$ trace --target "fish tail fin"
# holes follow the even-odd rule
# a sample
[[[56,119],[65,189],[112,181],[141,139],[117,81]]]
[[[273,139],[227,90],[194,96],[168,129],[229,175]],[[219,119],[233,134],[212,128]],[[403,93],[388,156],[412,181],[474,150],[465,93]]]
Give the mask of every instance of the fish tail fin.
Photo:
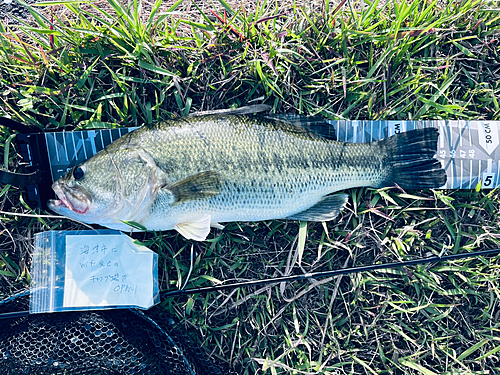
[[[407,188],[417,189],[432,188],[437,188],[442,186],[446,183],[447,177],[440,161],[434,157],[436,153],[439,134],[437,128],[424,128],[401,133],[385,139],[381,141],[387,152],[392,171],[384,186],[389,186],[395,183],[404,189]]]

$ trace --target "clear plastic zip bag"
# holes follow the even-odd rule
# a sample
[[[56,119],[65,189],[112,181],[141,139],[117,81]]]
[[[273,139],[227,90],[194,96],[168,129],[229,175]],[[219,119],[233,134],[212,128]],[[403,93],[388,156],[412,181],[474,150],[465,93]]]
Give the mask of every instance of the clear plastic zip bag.
[[[134,243],[132,239],[119,231],[109,230],[91,230],[87,231],[49,231],[35,234],[35,248],[32,260],[32,282],[30,304],[30,313],[34,313],[121,308],[134,308],[147,309],[160,301],[158,285],[158,255],[144,246]]]

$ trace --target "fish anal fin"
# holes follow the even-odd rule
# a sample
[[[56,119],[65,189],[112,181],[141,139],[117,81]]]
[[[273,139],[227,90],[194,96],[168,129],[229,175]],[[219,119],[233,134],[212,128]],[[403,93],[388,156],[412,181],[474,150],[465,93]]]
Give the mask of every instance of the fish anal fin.
[[[198,241],[204,241],[208,235],[210,231],[211,217],[210,215],[204,215],[194,220],[177,224],[173,227],[183,236],[187,239],[190,239]]]
[[[344,193],[324,196],[323,199],[313,206],[306,210],[293,215],[288,217],[288,219],[306,221],[313,221],[317,222],[324,221],[329,221],[335,219],[344,208],[348,200],[348,195]]]
[[[220,194],[221,182],[222,177],[218,172],[210,171],[205,171],[187,177],[183,179],[162,187],[170,191],[174,197],[174,203],[178,203],[187,200],[202,199]]]

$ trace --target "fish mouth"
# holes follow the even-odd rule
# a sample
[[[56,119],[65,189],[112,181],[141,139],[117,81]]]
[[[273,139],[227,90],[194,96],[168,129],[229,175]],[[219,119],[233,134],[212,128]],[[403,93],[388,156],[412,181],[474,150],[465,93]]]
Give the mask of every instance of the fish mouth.
[[[52,185],[52,188],[57,195],[58,199],[49,200],[48,204],[50,208],[56,211],[61,208],[66,208],[78,214],[85,214],[89,208],[90,203],[90,199],[87,193],[77,188],[71,189],[57,182]]]

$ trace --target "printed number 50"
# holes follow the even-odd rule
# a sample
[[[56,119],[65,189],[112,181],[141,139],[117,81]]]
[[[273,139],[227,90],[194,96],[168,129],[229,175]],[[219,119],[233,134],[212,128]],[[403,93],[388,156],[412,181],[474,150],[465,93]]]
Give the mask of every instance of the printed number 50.
[[[489,189],[493,188],[494,187],[493,184],[495,178],[495,174],[493,173],[484,173],[483,176],[482,188]]]

